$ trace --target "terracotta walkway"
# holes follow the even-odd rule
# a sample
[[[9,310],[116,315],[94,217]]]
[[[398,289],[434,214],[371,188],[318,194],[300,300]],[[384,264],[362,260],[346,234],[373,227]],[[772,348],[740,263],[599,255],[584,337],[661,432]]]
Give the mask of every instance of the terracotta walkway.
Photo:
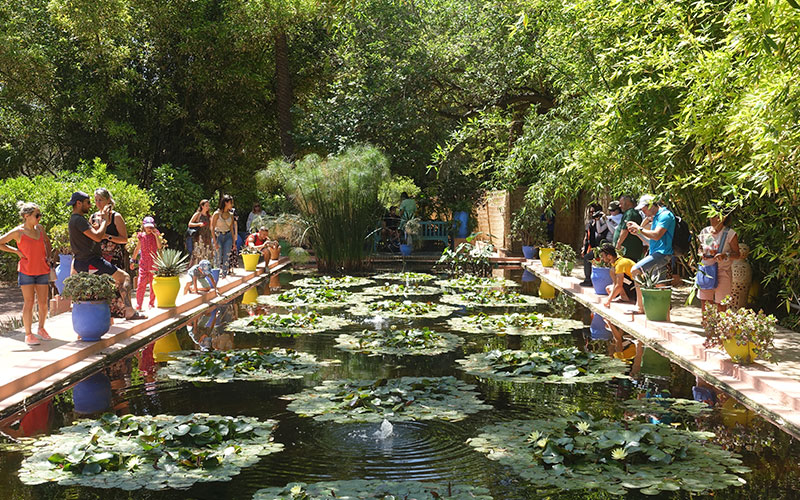
[[[529,260],[523,266],[551,285],[576,299],[594,312],[599,313],[611,323],[637,338],[691,372],[722,388],[766,417],[796,436],[800,436],[800,358],[800,333],[780,328],[775,339],[774,362],[760,361],[751,365],[738,365],[731,362],[728,355],[719,349],[707,349],[703,347],[704,335],[700,324],[701,316],[699,307],[683,305],[680,289],[673,303],[670,323],[650,321],[642,315],[631,315],[634,305],[614,303],[610,309],[604,307],[592,287],[581,287],[582,271],[573,272],[573,276],[563,278],[555,268],[543,268],[539,260]]]
[[[161,309],[157,308],[146,311],[147,320],[129,321],[116,319],[109,332],[98,342],[80,342],[72,328],[71,312],[63,313],[48,319],[47,328],[53,339],[34,347],[24,344],[24,330],[16,330],[0,337],[0,365],[3,369],[0,373],[0,421],[19,411],[23,410],[29,405],[76,382],[105,364],[111,359],[116,359],[137,349],[177,327],[216,304],[223,302],[287,267],[290,263],[286,257],[266,268],[262,262],[254,273],[240,269],[220,282],[218,290],[199,295],[194,294],[180,295],[175,308]]]

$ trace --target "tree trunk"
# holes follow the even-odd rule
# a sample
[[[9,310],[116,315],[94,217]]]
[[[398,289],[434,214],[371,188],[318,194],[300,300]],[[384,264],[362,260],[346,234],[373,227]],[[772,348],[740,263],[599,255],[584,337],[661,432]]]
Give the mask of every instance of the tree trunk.
[[[285,31],[281,30],[276,34],[274,44],[275,56],[276,88],[275,88],[277,112],[277,121],[280,138],[281,151],[284,157],[288,159],[293,159],[294,155],[294,146],[292,136],[292,126],[291,109],[293,97],[290,76],[288,54],[288,45]]]

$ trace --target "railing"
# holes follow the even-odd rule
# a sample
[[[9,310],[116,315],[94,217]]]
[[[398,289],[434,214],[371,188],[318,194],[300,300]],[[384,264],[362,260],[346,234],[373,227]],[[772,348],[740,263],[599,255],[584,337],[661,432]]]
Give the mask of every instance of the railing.
[[[413,236],[414,239],[422,241],[441,241],[446,245],[450,245],[450,230],[453,226],[453,222],[441,221],[420,221],[420,234]],[[380,228],[376,230],[374,237],[373,252],[376,251],[381,238],[381,231]]]

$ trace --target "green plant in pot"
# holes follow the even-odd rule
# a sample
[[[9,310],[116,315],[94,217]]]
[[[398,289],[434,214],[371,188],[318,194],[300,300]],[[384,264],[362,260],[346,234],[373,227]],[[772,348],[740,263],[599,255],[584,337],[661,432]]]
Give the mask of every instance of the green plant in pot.
[[[422,228],[420,219],[416,217],[413,217],[406,222],[402,229],[404,231],[406,238],[406,242],[404,245],[400,245],[401,253],[404,255],[410,255],[413,249],[414,242],[414,238],[420,234]]]
[[[550,244],[547,240],[546,220],[542,220],[541,211],[528,204],[524,204],[514,215],[511,221],[511,236],[521,242],[523,254],[526,259],[532,259],[536,257],[535,248],[551,248]]]
[[[669,285],[671,280],[662,276],[662,269],[654,268],[643,272],[635,277],[636,282],[640,288],[642,295],[642,302],[646,318],[652,321],[668,321],[671,300],[672,290]]]
[[[187,264],[188,256],[179,250],[166,248],[160,251],[155,257],[154,262],[155,268],[152,288],[156,296],[158,307],[162,308],[175,307],[178,294],[180,290],[180,285],[179,276],[187,270]]]
[[[54,259],[57,254],[59,263],[55,270],[56,274],[56,278],[55,285],[60,295],[63,295],[64,285],[64,280],[70,275],[73,258],[70,245],[68,224],[64,223],[53,226],[48,232]]]
[[[577,257],[575,250],[569,245],[564,243],[558,242],[555,246],[552,256],[553,265],[557,268],[562,276],[570,276],[575,264]]]
[[[73,328],[82,341],[97,341],[110,329],[111,321],[109,302],[116,296],[117,288],[114,279],[109,275],[101,275],[82,272],[65,278],[62,296],[69,299],[73,302],[72,311],[72,318]]]
[[[705,348],[723,347],[735,363],[750,364],[757,358],[769,361],[772,357],[773,340],[776,330],[777,319],[772,315],[765,315],[763,310],[756,312],[749,308],[718,310],[714,307],[707,307],[703,314],[703,321],[706,335]],[[728,307],[732,301],[728,296],[721,304]]]

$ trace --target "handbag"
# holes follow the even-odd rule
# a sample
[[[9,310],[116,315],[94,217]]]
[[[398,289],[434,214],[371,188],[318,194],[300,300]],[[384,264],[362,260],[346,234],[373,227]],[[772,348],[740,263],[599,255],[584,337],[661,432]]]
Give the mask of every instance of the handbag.
[[[718,287],[718,263],[714,262],[712,265],[706,265],[700,264],[698,267],[698,271],[695,280],[697,287],[702,290],[712,290]],[[723,251],[725,244],[726,238],[729,230],[726,228],[723,233],[720,244],[719,249]]]
[[[196,228],[188,228],[186,232],[186,236],[189,237],[194,238],[198,231],[198,229]]]

